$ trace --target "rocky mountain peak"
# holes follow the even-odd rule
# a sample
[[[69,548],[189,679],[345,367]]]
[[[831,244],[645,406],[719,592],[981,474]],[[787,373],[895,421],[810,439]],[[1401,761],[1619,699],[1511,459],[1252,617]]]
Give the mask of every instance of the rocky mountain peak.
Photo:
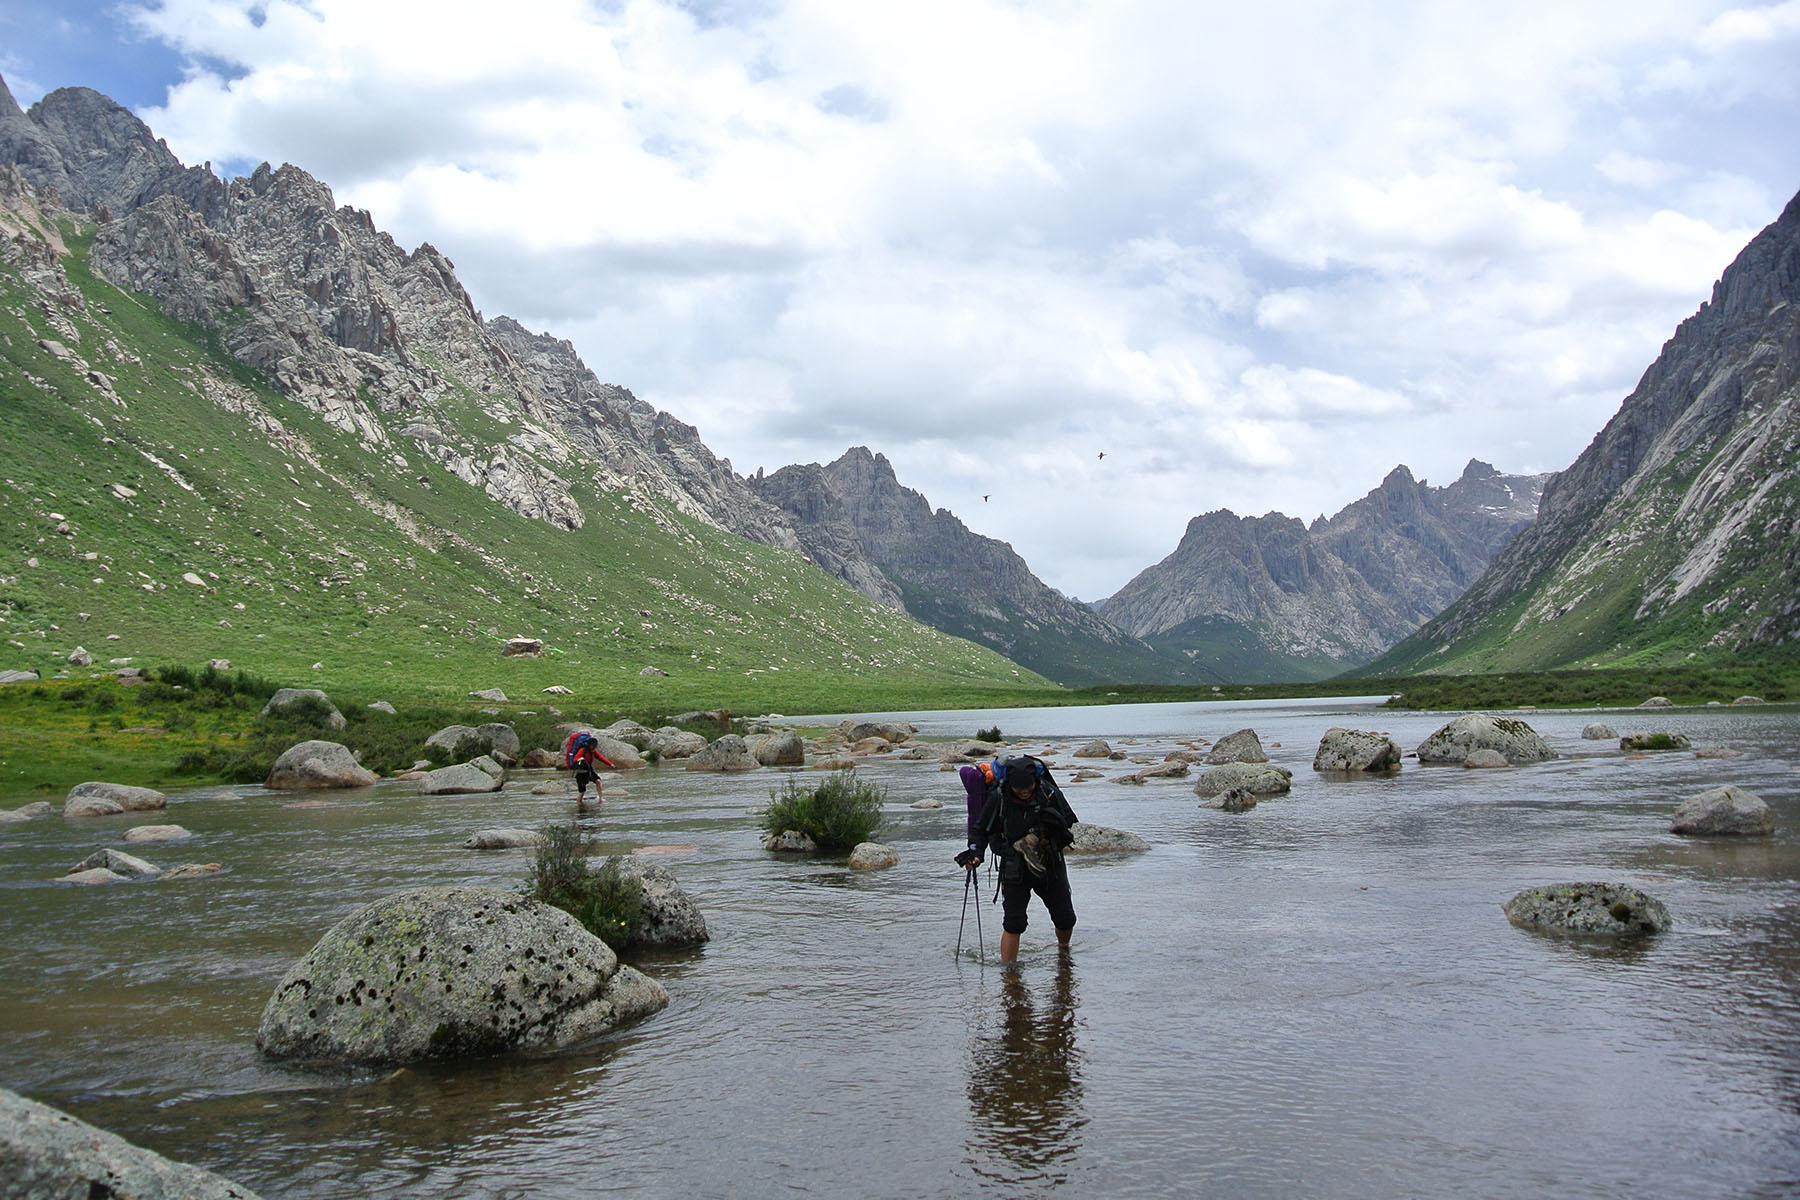
[[[1800,505],[1800,264],[1800,199],[1798,194],[1722,273],[1707,302],[1680,324],[1618,411],[1571,466],[1548,481],[1536,523],[1507,547],[1467,595],[1382,661],[1398,669],[1452,664],[1462,645],[1479,644],[1481,665],[1520,669],[1614,661],[1641,646],[1678,646],[1681,652],[1746,652],[1800,639],[1800,541],[1793,536]]]
[[[1309,526],[1278,513],[1246,518],[1221,509],[1191,519],[1175,552],[1095,607],[1110,623],[1152,644],[1203,657],[1220,654],[1222,641],[1231,643],[1242,678],[1295,677],[1296,671],[1322,677],[1369,660],[1442,609],[1473,581],[1506,540],[1530,523],[1545,477],[1504,476],[1483,464],[1471,463],[1456,484],[1431,488],[1402,464],[1392,469],[1377,487],[1330,518],[1321,516]]]

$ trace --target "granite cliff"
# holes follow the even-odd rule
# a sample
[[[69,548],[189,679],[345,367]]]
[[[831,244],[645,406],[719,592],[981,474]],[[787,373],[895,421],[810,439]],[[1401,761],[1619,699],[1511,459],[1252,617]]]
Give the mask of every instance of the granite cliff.
[[[1576,461],[1547,484],[1536,523],[1509,544],[1463,597],[1374,664],[1383,672],[1524,670],[1571,666],[1641,665],[1793,654],[1800,634],[1800,195],[1726,269],[1706,303],[1679,326],[1622,406]]]

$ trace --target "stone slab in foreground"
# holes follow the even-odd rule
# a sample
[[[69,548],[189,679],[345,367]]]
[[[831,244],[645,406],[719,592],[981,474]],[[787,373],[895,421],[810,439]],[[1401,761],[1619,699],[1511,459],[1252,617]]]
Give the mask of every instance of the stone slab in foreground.
[[[258,1200],[255,1193],[207,1170],[169,1160],[51,1107],[0,1088],[0,1198],[108,1198],[112,1200]]]

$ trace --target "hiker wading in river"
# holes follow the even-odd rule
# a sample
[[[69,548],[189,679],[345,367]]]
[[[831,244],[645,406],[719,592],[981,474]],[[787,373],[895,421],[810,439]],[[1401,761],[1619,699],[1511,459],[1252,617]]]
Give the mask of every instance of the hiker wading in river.
[[[1045,764],[1034,756],[1022,755],[961,768],[959,773],[967,792],[969,852],[958,858],[970,872],[978,868],[984,851],[994,853],[998,865],[999,891],[1003,904],[1002,963],[1015,962],[1020,939],[1028,924],[1027,908],[1033,891],[1041,899],[1055,927],[1059,947],[1066,952],[1076,919],[1062,850],[1073,841],[1072,827],[1078,820]]]

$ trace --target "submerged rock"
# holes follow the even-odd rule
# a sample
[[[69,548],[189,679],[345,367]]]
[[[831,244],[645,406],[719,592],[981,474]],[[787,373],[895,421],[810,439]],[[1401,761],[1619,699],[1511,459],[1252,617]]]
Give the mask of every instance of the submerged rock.
[[[162,874],[162,869],[136,856],[114,849],[108,848],[97,852],[70,868],[70,875],[98,869],[108,870],[123,877],[140,878],[152,878]]]
[[[1509,921],[1522,928],[1579,934],[1608,935],[1642,935],[1666,931],[1672,922],[1664,905],[1632,887],[1602,882],[1581,882],[1545,886],[1523,890],[1502,906]]]
[[[167,824],[137,826],[125,831],[124,840],[129,843],[164,842],[184,840],[192,836],[191,832],[180,825]]]
[[[254,1192],[210,1171],[168,1159],[60,1111],[0,1087],[0,1196],[25,1198],[108,1197],[117,1200],[258,1200]]]
[[[468,837],[463,844],[464,849],[504,849],[533,847],[543,844],[546,840],[545,835],[535,830],[516,828],[493,828],[478,831]]]
[[[471,763],[464,763],[440,768],[426,773],[419,781],[419,794],[430,795],[485,793],[498,791],[502,786],[502,778]]]
[[[1634,751],[1686,750],[1690,748],[1690,739],[1683,734],[1664,732],[1645,732],[1625,735],[1618,740],[1621,750]]]
[[[1588,740],[1613,740],[1619,736],[1613,727],[1604,723],[1595,722],[1585,725],[1581,733],[1582,738]]]
[[[347,1063],[395,1064],[516,1052],[541,1054],[568,1048],[659,1010],[669,1002],[663,987],[621,963],[610,949],[567,912],[488,886],[415,888],[367,905],[337,924],[286,974],[265,1006],[255,1041],[267,1056]]]
[[[67,793],[63,810],[65,817],[108,815],[130,811],[155,811],[167,808],[167,795],[153,789],[96,781],[80,783]]]
[[[1195,791],[1209,807],[1217,807],[1219,798],[1228,792],[1237,789],[1245,789],[1258,796],[1278,795],[1290,791],[1292,772],[1285,768],[1273,764],[1238,762],[1214,767],[1203,773],[1196,784]]]
[[[1064,849],[1066,854],[1095,854],[1143,852],[1150,848],[1149,843],[1139,836],[1123,830],[1078,821],[1071,829],[1074,841]]]

